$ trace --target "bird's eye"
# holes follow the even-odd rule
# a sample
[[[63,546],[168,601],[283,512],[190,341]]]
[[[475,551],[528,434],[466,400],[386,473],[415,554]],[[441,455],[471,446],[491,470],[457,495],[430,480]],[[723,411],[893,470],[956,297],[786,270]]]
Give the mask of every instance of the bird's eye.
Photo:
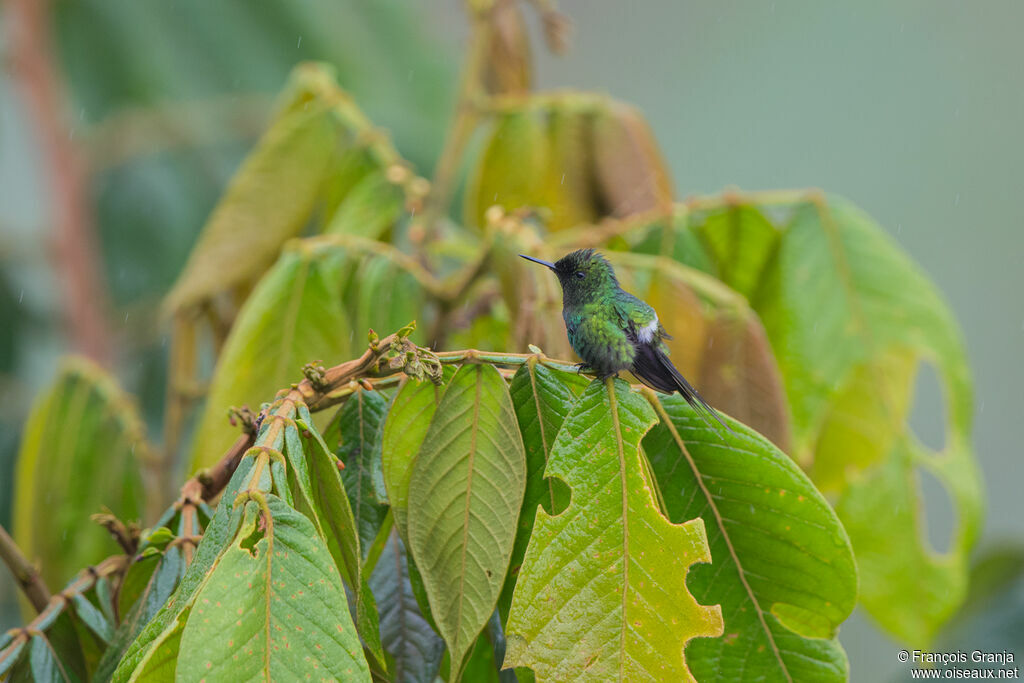
[[[577,271],[573,274],[577,279],[581,279],[585,278],[585,275],[584,271]]]

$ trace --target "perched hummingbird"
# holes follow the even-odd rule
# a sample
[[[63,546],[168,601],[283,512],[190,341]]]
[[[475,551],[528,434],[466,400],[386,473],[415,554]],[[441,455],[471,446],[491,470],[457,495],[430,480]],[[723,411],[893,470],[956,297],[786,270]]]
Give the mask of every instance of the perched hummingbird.
[[[581,368],[592,372],[602,379],[628,369],[647,386],[665,393],[678,392],[702,417],[705,412],[713,417],[728,430],[733,432],[669,360],[665,339],[672,339],[661,324],[653,307],[621,288],[611,265],[592,248],[572,252],[553,263],[520,254],[523,258],[548,267],[557,275],[563,291],[563,315],[570,344],[583,361]]]

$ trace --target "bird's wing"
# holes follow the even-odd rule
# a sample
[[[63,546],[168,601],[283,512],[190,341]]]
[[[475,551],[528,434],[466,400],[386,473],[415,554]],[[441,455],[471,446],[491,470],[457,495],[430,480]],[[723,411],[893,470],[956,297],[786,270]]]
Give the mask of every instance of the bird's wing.
[[[658,344],[663,338],[670,338],[665,332],[653,307],[629,293],[623,291],[614,301],[615,309],[623,328],[630,334],[634,335],[640,342]]]

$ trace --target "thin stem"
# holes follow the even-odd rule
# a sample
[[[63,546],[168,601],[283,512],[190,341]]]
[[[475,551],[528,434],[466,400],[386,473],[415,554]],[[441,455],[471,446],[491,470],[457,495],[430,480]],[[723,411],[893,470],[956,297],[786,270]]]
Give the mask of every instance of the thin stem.
[[[50,600],[50,593],[39,571],[24,555],[18,547],[13,539],[4,528],[0,525],[0,557],[10,570],[19,586],[38,613],[43,611]]]
[[[436,298],[445,298],[446,287],[429,271],[425,268],[414,258],[401,251],[390,244],[356,235],[342,234],[329,234],[310,238],[310,242],[343,246],[381,256],[391,261],[414,277],[427,293]]]

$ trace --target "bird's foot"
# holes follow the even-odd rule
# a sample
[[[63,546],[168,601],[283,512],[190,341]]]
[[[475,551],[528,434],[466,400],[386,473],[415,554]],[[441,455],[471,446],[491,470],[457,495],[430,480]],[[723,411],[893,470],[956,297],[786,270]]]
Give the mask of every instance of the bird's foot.
[[[580,373],[586,372],[590,373],[592,370],[588,364],[584,362],[576,363],[575,366],[578,374],[582,374]]]

